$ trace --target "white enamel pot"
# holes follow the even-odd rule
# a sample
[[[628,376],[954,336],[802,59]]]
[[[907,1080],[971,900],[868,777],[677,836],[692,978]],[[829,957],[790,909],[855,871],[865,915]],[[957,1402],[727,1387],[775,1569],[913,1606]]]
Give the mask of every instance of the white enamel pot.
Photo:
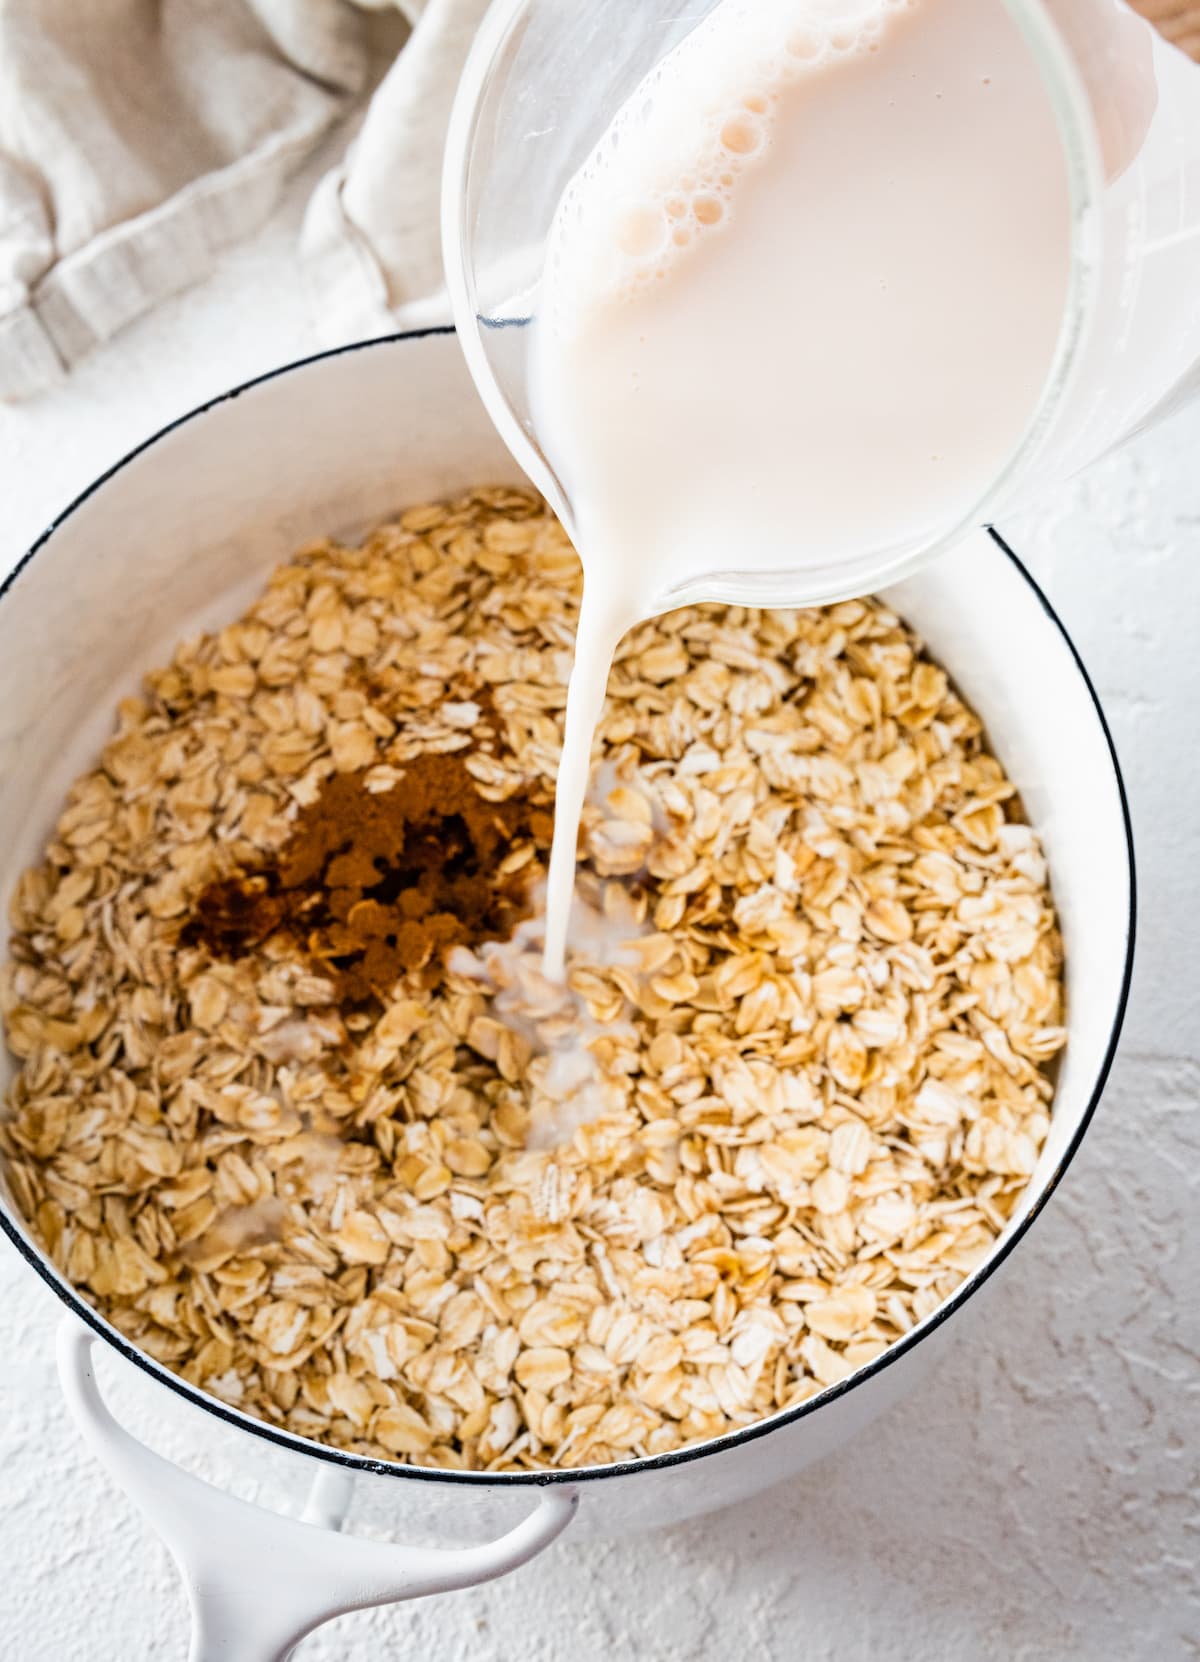
[[[1117,762],[1097,699],[1065,631],[1019,562],[1000,541],[981,532],[972,545],[888,593],[979,710],[1045,844],[1066,940],[1069,1032],[1048,1142],[1026,1195],[993,1253],[935,1314],[869,1366],[794,1411],[673,1456],[569,1473],[493,1475],[428,1471],[353,1457],[278,1431],[186,1385],[129,1344],[82,1301],[35,1245],[11,1204],[0,1205],[0,1227],[66,1305],[59,1358],[66,1399],[88,1443],[168,1542],[187,1581],[195,1621],[191,1662],[280,1662],[304,1634],[335,1613],[479,1582],[514,1568],[551,1543],[569,1521],[582,1535],[623,1535],[715,1509],[787,1479],[841,1444],[911,1388],[960,1324],[951,1319],[1009,1255],[1065,1171],[1093,1113],[1113,1057],[1130,978],[1134,913],[1133,849]],[[7,897],[20,871],[38,856],[71,779],[97,755],[116,701],[187,632],[233,618],[273,564],[313,537],[363,529],[395,508],[473,483],[512,479],[513,465],[481,410],[448,330],[382,340],[305,361],[229,393],[168,428],[108,473],[54,523],[0,592],[0,886]],[[123,1402],[134,1402],[139,1438],[120,1427],[104,1405],[92,1368],[109,1346],[123,1357]],[[144,1445],[141,1437],[168,1447],[183,1466]],[[196,1464],[223,1487],[194,1476]]]

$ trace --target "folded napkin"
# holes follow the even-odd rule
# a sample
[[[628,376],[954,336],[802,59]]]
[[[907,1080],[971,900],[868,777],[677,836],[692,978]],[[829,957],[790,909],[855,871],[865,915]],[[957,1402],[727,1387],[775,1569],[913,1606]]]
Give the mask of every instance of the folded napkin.
[[[467,48],[490,0],[432,0],[413,8],[413,33],[371,101],[362,127],[343,164],[322,180],[309,207],[302,240],[304,267],[318,333],[326,346],[394,329],[399,321],[409,326],[448,318],[448,303],[444,300],[439,207],[441,157],[453,96]]]
[[[0,7],[0,397],[22,396],[58,378],[69,365],[150,305],[207,274],[222,249],[260,224],[273,206],[282,182],[329,126],[349,109],[368,76],[362,16],[343,0],[6,0]]]

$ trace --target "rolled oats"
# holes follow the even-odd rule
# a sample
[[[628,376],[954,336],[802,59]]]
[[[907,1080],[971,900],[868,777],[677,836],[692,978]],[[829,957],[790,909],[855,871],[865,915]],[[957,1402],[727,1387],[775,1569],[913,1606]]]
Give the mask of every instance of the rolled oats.
[[[185,645],[128,700],[98,766],[74,785],[42,862],[17,885],[1,999],[17,1069],[0,1135],[13,1197],[54,1262],[125,1335],[191,1382],[277,1426],[384,1459],[493,1470],[590,1464],[669,1451],[775,1413],[848,1376],[935,1309],[990,1248],[1025,1185],[1049,1126],[1050,1061],[1064,1043],[1059,937],[1037,840],[971,712],[899,620],[874,601],[772,613],[694,606],[638,627],[619,650],[599,737],[604,763],[581,839],[580,895],[627,950],[575,953],[566,990],[542,981],[533,949],[397,983],[381,1008],[337,1008],[332,983],[276,940],[229,964],[179,942],[189,908],[204,885],[281,847],[297,814],[333,772],[363,770],[371,792],[403,791],[405,765],[427,752],[463,751],[469,773],[492,800],[552,789],[579,592],[577,565],[563,532],[535,498],[496,489],[411,509],[354,548],[319,543],[278,570],[242,620]],[[584,1091],[589,1112],[566,1145],[530,1147],[530,1128]],[[504,869],[539,874],[537,849],[514,845]],[[582,1033],[586,1079],[562,1046]]]

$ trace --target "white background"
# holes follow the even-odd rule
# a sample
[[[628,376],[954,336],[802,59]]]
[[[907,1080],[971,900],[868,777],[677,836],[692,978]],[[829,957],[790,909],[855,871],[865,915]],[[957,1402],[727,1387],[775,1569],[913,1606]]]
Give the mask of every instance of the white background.
[[[925,1389],[851,1447],[775,1494],[675,1531],[587,1550],[567,1540],[508,1582],[415,1605],[343,1619],[303,1643],[297,1662],[419,1657],[432,1662],[602,1662],[742,1662],[1070,1662],[1200,1657],[1200,1473],[1200,1255],[1197,1251],[1200,1049],[1195,1017],[1200,966],[1200,654],[1200,409],[1194,409],[1003,528],[1050,592],[1099,686],[1130,786],[1142,885],[1139,962],[1124,1043],[1105,1101],[1064,1186],[975,1313],[963,1316],[947,1363]],[[0,1662],[182,1662],[186,1649],[184,1604],[166,1553],[80,1447],[59,1399],[51,1361],[58,1305],[0,1240]],[[0,572],[97,473],[165,421],[229,385],[315,348],[292,258],[294,206],[206,286],[165,307],[80,368],[63,391],[0,415]]]

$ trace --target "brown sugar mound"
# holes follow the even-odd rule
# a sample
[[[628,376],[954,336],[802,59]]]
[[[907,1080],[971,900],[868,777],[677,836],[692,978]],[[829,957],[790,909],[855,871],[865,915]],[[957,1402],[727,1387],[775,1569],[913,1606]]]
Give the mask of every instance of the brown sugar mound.
[[[204,945],[214,957],[237,959],[283,931],[335,982],[338,999],[350,1005],[383,996],[405,973],[436,970],[447,947],[504,939],[529,911],[526,873],[503,874],[499,868],[515,844],[531,837],[544,844],[550,829],[549,815],[519,798],[495,803],[482,797],[460,754],[426,754],[406,764],[401,780],[382,794],[367,788],[367,769],[328,777],[315,801],[301,811],[292,834],[273,862],[211,882],[201,893],[180,938],[185,945]]]

